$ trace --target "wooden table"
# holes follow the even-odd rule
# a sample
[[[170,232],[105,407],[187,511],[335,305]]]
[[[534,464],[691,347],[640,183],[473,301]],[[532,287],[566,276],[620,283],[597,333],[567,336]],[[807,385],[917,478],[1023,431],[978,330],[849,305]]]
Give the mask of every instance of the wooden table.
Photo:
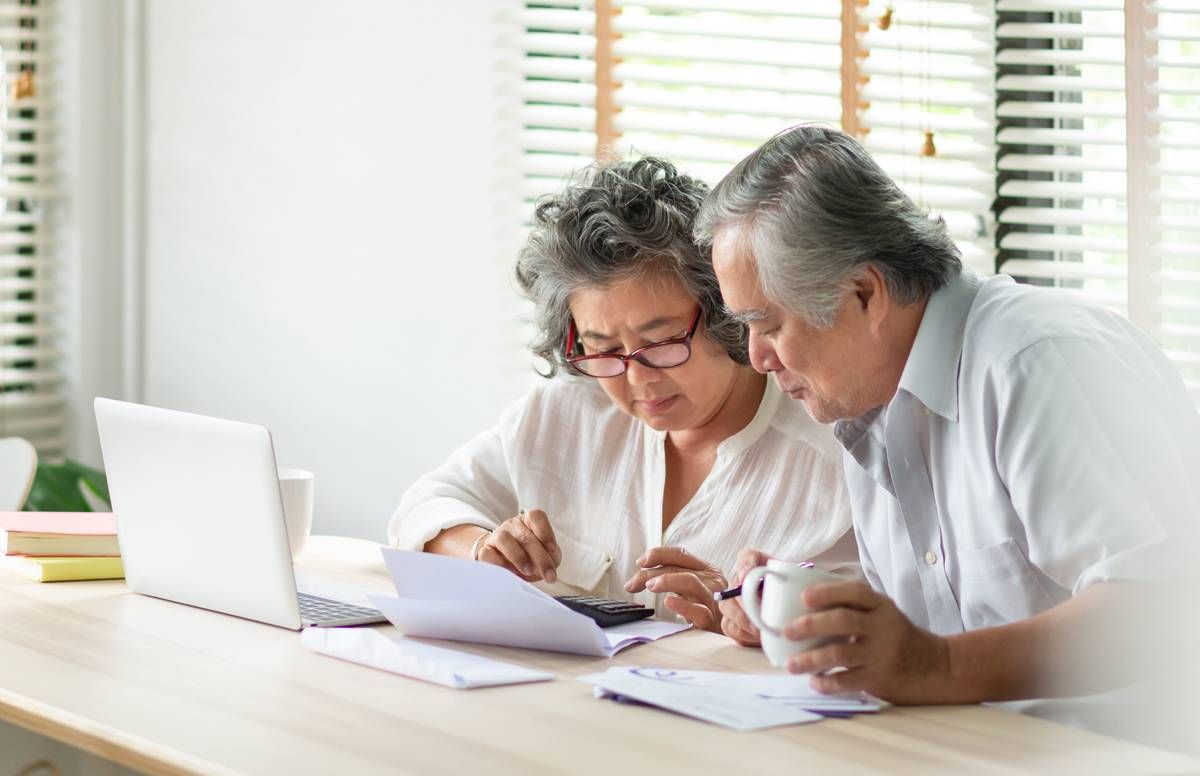
[[[611,661],[562,654],[460,644],[447,645],[555,672],[560,678],[548,683],[464,691],[443,688],[307,652],[294,632],[129,593],[122,582],[36,584],[0,573],[0,718],[121,764],[154,773],[353,774],[388,773],[697,773],[902,772],[1197,772],[1200,764],[1181,756],[1004,711],[981,707],[890,708],[879,714],[752,733],[737,733],[654,709],[596,700],[576,676],[601,670]],[[768,667],[761,653],[708,633],[690,632],[621,652],[614,663],[700,669],[762,671]],[[376,545],[351,539],[315,536],[300,565],[346,583],[390,590]]]

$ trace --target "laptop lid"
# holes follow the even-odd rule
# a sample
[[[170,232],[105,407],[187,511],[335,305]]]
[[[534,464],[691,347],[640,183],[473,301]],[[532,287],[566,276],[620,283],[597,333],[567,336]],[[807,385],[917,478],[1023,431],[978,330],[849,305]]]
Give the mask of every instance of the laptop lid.
[[[94,405],[127,584],[135,592],[298,630],[301,619],[271,436],[265,427],[102,398],[97,398]]]

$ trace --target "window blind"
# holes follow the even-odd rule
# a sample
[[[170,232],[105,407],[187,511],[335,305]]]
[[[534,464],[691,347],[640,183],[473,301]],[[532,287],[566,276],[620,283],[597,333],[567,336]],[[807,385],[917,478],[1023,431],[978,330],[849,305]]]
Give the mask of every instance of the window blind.
[[[511,65],[517,74],[516,89],[522,205],[560,187],[565,175],[593,161],[596,150],[596,7],[592,2],[554,2],[522,3],[516,10],[510,32],[516,39],[517,55]]]
[[[614,2],[613,33],[614,128],[618,136],[616,154],[657,154],[674,160],[680,168],[714,185],[739,160],[778,131],[801,122],[841,123],[841,10],[837,2],[807,3],[759,0],[717,2],[710,0],[653,0],[638,2]]]
[[[1073,289],[1123,313],[1128,313],[1127,258],[1127,197],[1126,162],[1124,22],[1121,0],[998,0],[998,80],[999,206],[1001,270],[1025,281]]]
[[[521,191],[523,204],[559,186],[565,173],[589,163],[597,151],[606,155],[661,154],[674,160],[684,169],[714,184],[737,161],[776,132],[800,122],[815,121],[840,126],[846,113],[843,3],[797,3],[780,0],[619,0],[571,3],[552,1],[520,4],[519,33]],[[994,197],[994,17],[990,0],[906,0],[864,6],[858,11],[855,44],[861,47],[861,76],[848,86],[868,148],[920,203],[945,217],[969,264],[989,274],[996,269],[991,208]],[[922,157],[926,131],[932,131],[936,154]],[[890,6],[892,23],[886,31],[877,22]]]
[[[1194,397],[1200,402],[1200,142],[1195,133],[1200,117],[1200,7],[1188,0],[1125,4],[1119,0],[998,0],[999,74],[999,204],[1001,269],[1026,281],[1071,289],[1126,315],[1157,339],[1179,368]]]
[[[922,206],[944,217],[967,265],[987,275],[995,272],[994,221],[991,210],[995,195],[995,158],[994,13],[991,0],[874,0],[860,11],[862,71],[864,78],[860,119],[864,145],[900,186]]]
[[[65,416],[54,301],[54,247],[49,225],[48,206],[54,201],[54,97],[52,29],[54,0],[0,0],[0,54],[4,67],[0,122],[0,255],[0,436],[24,436],[45,456],[65,454],[64,424]]]
[[[1139,55],[1146,58],[1139,63],[1153,78],[1147,80],[1148,123],[1151,131],[1147,134],[1148,184],[1152,205],[1145,217],[1151,221],[1146,229],[1147,251],[1162,279],[1148,285],[1148,294],[1159,294],[1161,312],[1154,322],[1162,345],[1178,366],[1195,399],[1200,404],[1200,132],[1200,5],[1193,0],[1161,0],[1148,6]]]

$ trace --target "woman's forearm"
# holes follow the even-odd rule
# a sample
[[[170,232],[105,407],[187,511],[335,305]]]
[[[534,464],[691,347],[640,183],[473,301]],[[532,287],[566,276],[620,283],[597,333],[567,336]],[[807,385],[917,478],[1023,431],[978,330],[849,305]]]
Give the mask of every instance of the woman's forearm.
[[[425,552],[460,557],[469,557],[473,545],[479,536],[489,533],[484,529],[472,524],[462,524],[445,529],[425,544],[423,548]]]

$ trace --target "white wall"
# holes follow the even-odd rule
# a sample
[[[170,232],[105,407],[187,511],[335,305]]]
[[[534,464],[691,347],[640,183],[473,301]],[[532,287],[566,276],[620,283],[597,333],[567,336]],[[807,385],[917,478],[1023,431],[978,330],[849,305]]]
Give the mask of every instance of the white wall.
[[[56,75],[58,137],[62,153],[57,165],[63,194],[54,207],[57,257],[61,264],[59,305],[66,379],[68,445],[69,455],[95,465],[101,462],[92,409],[92,400],[96,395],[119,396],[127,394],[122,368],[130,354],[123,331],[123,318],[128,306],[123,295],[124,224],[123,137],[124,125],[123,22],[119,0],[70,0],[59,3],[58,31],[63,39]]]
[[[492,187],[496,165],[495,4],[486,0],[356,0],[342,4],[322,0],[146,0],[144,10],[144,222],[141,396],[148,403],[262,423],[273,431],[279,463],[316,471],[316,531],[383,539],[386,521],[406,485],[491,421],[515,397],[509,375],[515,358],[509,321],[514,309],[508,259],[497,249]]]

